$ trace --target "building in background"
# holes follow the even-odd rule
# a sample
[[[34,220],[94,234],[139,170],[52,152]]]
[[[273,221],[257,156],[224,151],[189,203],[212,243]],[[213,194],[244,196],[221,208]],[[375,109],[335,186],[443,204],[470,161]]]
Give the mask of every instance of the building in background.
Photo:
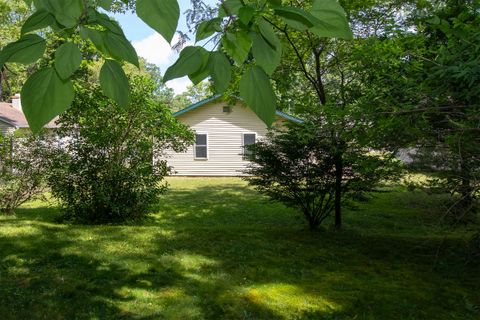
[[[177,119],[190,127],[195,133],[195,144],[188,148],[187,152],[179,153],[171,152],[167,153],[166,160],[173,170],[173,175],[186,176],[241,176],[242,172],[251,163],[246,159],[245,154],[248,150],[247,146],[265,137],[268,131],[267,125],[250,109],[238,101],[235,105],[230,105],[221,99],[221,95],[217,95],[201,101],[173,114]],[[302,122],[301,120],[277,110],[274,126],[281,126],[285,121]]]

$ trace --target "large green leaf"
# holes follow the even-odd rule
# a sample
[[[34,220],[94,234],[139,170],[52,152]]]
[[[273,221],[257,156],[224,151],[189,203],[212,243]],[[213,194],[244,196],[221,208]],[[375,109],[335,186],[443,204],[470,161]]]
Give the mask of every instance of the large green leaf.
[[[348,23],[345,12],[339,3],[335,0],[314,0],[311,13],[319,21],[310,30],[315,34],[321,37],[352,39],[353,35]]]
[[[227,53],[238,65],[242,65],[245,61],[247,57],[251,47],[252,41],[248,35],[248,34],[243,31],[238,31],[235,33],[227,33],[222,39],[222,45]]]
[[[240,91],[240,96],[249,107],[269,126],[273,123],[276,110],[276,99],[269,78],[262,68],[255,66],[249,68],[241,78],[239,87]]]
[[[147,24],[163,36],[170,44],[176,31],[180,14],[179,6],[177,0],[136,0],[136,11],[138,16]]]
[[[66,79],[70,77],[79,67],[81,63],[82,59],[82,55],[77,45],[71,42],[67,42],[58,48],[55,54],[55,68],[58,74],[62,79]]]
[[[98,50],[104,54],[113,58],[119,61],[126,61],[131,63],[138,67],[139,65],[138,56],[134,48],[128,40],[123,35],[109,31],[110,30],[102,31],[96,30],[88,28],[82,28],[80,32],[83,38],[90,39]]]
[[[130,88],[128,80],[121,66],[117,61],[111,60],[106,60],[100,71],[100,84],[103,91],[105,95],[116,102],[119,106],[124,107],[128,106],[130,102]]]
[[[238,15],[239,19],[244,25],[248,25],[252,19],[255,13],[255,9],[253,7],[249,6],[244,6],[239,9],[239,11]]]
[[[273,28],[269,23],[263,20],[259,20],[261,21],[258,21],[258,28],[262,36],[272,47],[273,48],[281,51],[282,50],[282,46],[280,41]]]
[[[103,27],[107,30],[113,33],[115,33],[119,35],[124,36],[124,33],[118,22],[107,15],[105,14],[92,9],[93,10],[89,10],[88,19],[88,24],[95,24]]]
[[[53,14],[58,22],[65,27],[70,28],[74,27],[78,24],[84,10],[84,4],[83,0],[34,0],[35,5],[37,9],[44,9],[48,11]]]
[[[222,3],[218,11],[218,16],[221,17],[226,17],[232,15],[236,16],[240,10],[243,6],[243,4],[241,0],[224,0],[226,1],[222,1]]]
[[[28,34],[23,36],[17,41],[9,44],[3,48],[0,52],[0,68],[7,62],[15,62],[19,63],[28,64],[32,63],[41,58],[45,51],[46,45],[45,40],[41,37],[37,35],[33,34]]]
[[[282,2],[282,0],[267,0],[267,2],[274,6],[281,6]]]
[[[240,0],[224,0],[226,1],[222,1],[222,3],[219,9],[219,17],[223,17],[233,15],[238,15],[239,11],[243,6],[242,1]]]
[[[204,21],[200,23],[197,29],[196,36],[196,42],[197,42],[209,37],[215,33],[221,31],[221,25],[222,19],[220,18],[215,18],[210,20]]]
[[[21,34],[23,35],[30,32],[45,28],[49,26],[51,26],[55,24],[55,18],[52,14],[45,10],[41,9],[31,15],[24,23],[21,30]]]
[[[229,84],[231,80],[231,66],[230,62],[224,53],[216,51],[211,53],[208,65],[213,81],[216,93],[223,93],[227,89]]]
[[[252,52],[257,64],[263,68],[268,75],[271,75],[280,63],[282,51],[281,50],[281,46],[278,47],[278,49],[272,47],[260,34],[251,31],[250,36],[253,42],[252,48]]]
[[[163,78],[165,82],[173,79],[178,78],[185,76],[194,74],[200,70],[204,65],[205,59],[204,61],[205,56],[204,54],[206,50],[204,48],[197,46],[186,46],[180,53],[178,60],[171,66],[167,69]]]
[[[109,52],[111,56],[117,60],[123,60],[129,62],[135,66],[139,67],[139,63],[138,56],[135,49],[132,45],[126,38],[125,36],[110,32],[106,31],[105,34],[105,45]]]
[[[311,14],[302,9],[293,7],[285,7],[275,7],[275,12],[284,19],[287,24],[292,27],[300,31],[304,31],[316,25],[317,19]]]
[[[210,55],[210,52],[209,52],[202,48],[204,50],[199,50],[199,54],[202,58],[202,63],[199,69],[196,71],[192,73],[188,74],[189,79],[191,80],[194,85],[196,85],[202,81],[210,75],[210,72],[208,67],[208,63]]]
[[[53,67],[49,67],[40,70],[30,76],[24,85],[21,92],[23,111],[33,132],[36,133],[45,125],[56,116],[62,113],[69,108],[74,98],[74,89],[71,80],[65,81],[60,78]]]
[[[114,0],[98,0],[98,5],[104,9],[108,11],[111,7]]]

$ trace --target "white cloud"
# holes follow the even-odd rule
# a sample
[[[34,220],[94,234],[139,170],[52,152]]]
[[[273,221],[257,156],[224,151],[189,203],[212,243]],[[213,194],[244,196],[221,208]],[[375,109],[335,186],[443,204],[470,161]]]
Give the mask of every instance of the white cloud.
[[[192,84],[188,77],[183,77],[181,78],[174,79],[172,80],[167,82],[166,85],[168,87],[173,89],[176,94],[179,94],[186,91],[188,85]]]
[[[163,74],[168,67],[174,63],[178,57],[178,53],[172,49],[170,44],[158,33],[155,33],[145,38],[132,43],[139,56],[143,57],[147,62],[155,64],[159,66]],[[184,92],[189,84],[191,84],[190,80],[185,76],[184,78],[176,79],[167,82],[167,86],[173,89],[177,95],[178,94]],[[175,35],[171,43],[176,43],[178,40],[178,35]],[[189,45],[192,43],[188,43],[185,45]]]

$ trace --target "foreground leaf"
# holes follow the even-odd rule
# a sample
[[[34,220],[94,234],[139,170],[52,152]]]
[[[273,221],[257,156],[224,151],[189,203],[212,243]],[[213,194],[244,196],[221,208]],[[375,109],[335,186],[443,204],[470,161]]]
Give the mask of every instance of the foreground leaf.
[[[51,26],[55,24],[55,18],[52,14],[45,10],[38,10],[29,17],[24,23],[21,29],[21,34],[23,35],[30,32],[45,28],[49,26]]]
[[[119,61],[125,61],[129,62],[138,67],[139,65],[138,56],[134,48],[131,44],[125,37],[123,34],[120,34],[109,31],[100,31],[88,28],[82,28],[80,32],[81,36],[85,39],[90,39],[97,49],[104,54]]]
[[[46,48],[46,44],[45,40],[41,37],[37,35],[33,34],[27,34],[19,39],[18,41],[9,44],[3,48],[0,52],[0,68],[7,62],[15,62],[24,64],[28,64],[32,63],[36,61],[43,56]]]
[[[204,21],[198,25],[196,36],[196,42],[197,42],[209,37],[215,33],[221,31],[221,25],[222,19],[220,18],[213,18],[215,19]]]
[[[99,0],[98,3],[99,6],[108,11],[111,7],[114,0]]]
[[[353,39],[353,34],[349,26],[345,11],[336,0],[314,0],[311,12],[314,17],[318,19],[315,26],[310,29],[315,35],[322,37],[338,38],[349,39]]]
[[[240,9],[238,15],[239,19],[244,25],[248,25],[252,19],[255,13],[255,9],[253,7],[249,6],[245,6],[241,8]]]
[[[226,1],[222,1],[222,3],[219,9],[219,17],[222,17],[234,15],[238,15],[240,9],[244,6],[241,0],[224,0]]]
[[[270,45],[271,46],[277,50],[282,50],[282,46],[280,41],[273,28],[269,23],[264,20],[260,20],[259,22],[258,20],[258,28],[262,36]]]
[[[22,89],[21,94],[23,111],[31,129],[34,133],[38,133],[42,127],[58,115],[62,113],[69,108],[74,98],[74,89],[71,81],[65,81],[60,78],[53,67],[49,67],[40,70],[35,73],[27,80]]]
[[[196,46],[186,46],[180,53],[178,60],[171,66],[166,70],[163,80],[166,82],[173,79],[178,78],[189,75],[194,74],[201,69],[205,62],[204,57],[204,52],[207,52],[204,48]]]
[[[81,63],[82,59],[82,55],[77,45],[70,42],[67,42],[58,48],[55,54],[55,68],[58,74],[62,79],[66,79],[70,77],[79,67]]]
[[[72,28],[77,25],[83,12],[84,8],[83,6],[84,2],[81,0],[34,0],[36,9],[44,9],[53,14],[58,22],[62,25],[68,28]]]
[[[317,23],[317,19],[311,14],[307,12],[302,9],[293,7],[275,7],[275,11],[279,16],[283,17],[286,23],[290,26],[300,31],[304,31],[312,27]]]
[[[210,72],[208,68],[208,63],[210,55],[210,52],[207,51],[202,48],[198,51],[198,53],[201,57],[202,61],[200,68],[196,71],[188,74],[189,79],[191,80],[194,85],[196,85],[202,81],[209,76]]]
[[[93,12],[95,13],[91,13],[89,17],[91,21],[89,19],[89,23],[97,24],[103,27],[107,30],[113,33],[115,33],[121,36],[124,36],[124,33],[118,22],[107,15],[103,13],[100,13],[96,11]]]
[[[278,48],[273,48],[260,34],[253,32],[249,35],[253,41],[252,52],[257,64],[263,68],[268,75],[271,75],[280,63],[282,51],[281,50],[281,46],[278,46]]]
[[[216,93],[223,93],[228,87],[231,80],[231,66],[230,62],[224,53],[216,51],[212,53],[208,62],[209,66],[210,73],[212,77]]]
[[[180,9],[177,0],[137,0],[136,5],[136,11],[138,16],[148,25],[163,36],[169,44],[171,42],[176,31],[180,14]]]
[[[263,70],[263,69],[257,66],[253,66],[245,72],[240,81],[239,90],[240,88],[240,96],[244,101],[257,115],[261,119],[270,127],[273,122],[276,110],[276,99],[269,79],[267,75]]]
[[[249,37],[248,34],[242,31],[239,31],[235,33],[227,33],[222,39],[222,45],[227,53],[238,65],[242,65],[245,61],[252,45],[252,41]]]
[[[111,60],[106,60],[100,71],[100,84],[102,89],[106,96],[116,102],[119,106],[123,107],[127,107],[130,102],[130,88],[128,80],[121,66],[117,61]]]

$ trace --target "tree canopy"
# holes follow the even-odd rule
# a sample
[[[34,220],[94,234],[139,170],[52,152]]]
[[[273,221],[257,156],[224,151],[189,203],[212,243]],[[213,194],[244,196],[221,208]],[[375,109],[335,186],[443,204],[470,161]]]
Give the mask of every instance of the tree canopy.
[[[104,63],[99,76],[103,93],[120,105],[126,105],[130,102],[129,85],[121,64],[127,63],[139,67],[139,61],[136,51],[126,38],[119,24],[104,12],[133,8],[141,19],[170,42],[176,32],[180,11],[177,0],[143,0],[118,2],[111,0],[24,0],[26,4],[33,12],[22,25],[20,38],[3,47],[0,53],[0,69],[13,62],[30,65],[46,55],[46,64],[29,77],[22,89],[24,111],[33,131],[37,132],[46,123],[69,108],[74,98],[72,79],[83,60],[100,60]],[[230,82],[232,64],[241,67],[243,71],[239,85],[240,96],[268,125],[273,121],[276,105],[276,99],[268,76],[278,66],[282,45],[271,23],[274,19],[281,22],[282,28],[306,31],[318,38],[351,38],[352,36],[344,11],[336,0],[314,0],[311,6],[304,7],[284,5],[279,0],[257,1],[224,0],[220,3],[214,18],[201,22],[196,29],[195,41],[207,39],[214,42],[213,50],[209,51],[198,45],[187,46],[181,51],[179,59],[165,72],[164,81],[187,75],[195,84],[210,76],[216,92],[222,93]],[[45,29],[55,34],[60,39],[53,50],[47,50],[47,42],[40,32]],[[81,43],[86,41],[92,43],[96,50],[94,55],[86,55],[81,49]]]

